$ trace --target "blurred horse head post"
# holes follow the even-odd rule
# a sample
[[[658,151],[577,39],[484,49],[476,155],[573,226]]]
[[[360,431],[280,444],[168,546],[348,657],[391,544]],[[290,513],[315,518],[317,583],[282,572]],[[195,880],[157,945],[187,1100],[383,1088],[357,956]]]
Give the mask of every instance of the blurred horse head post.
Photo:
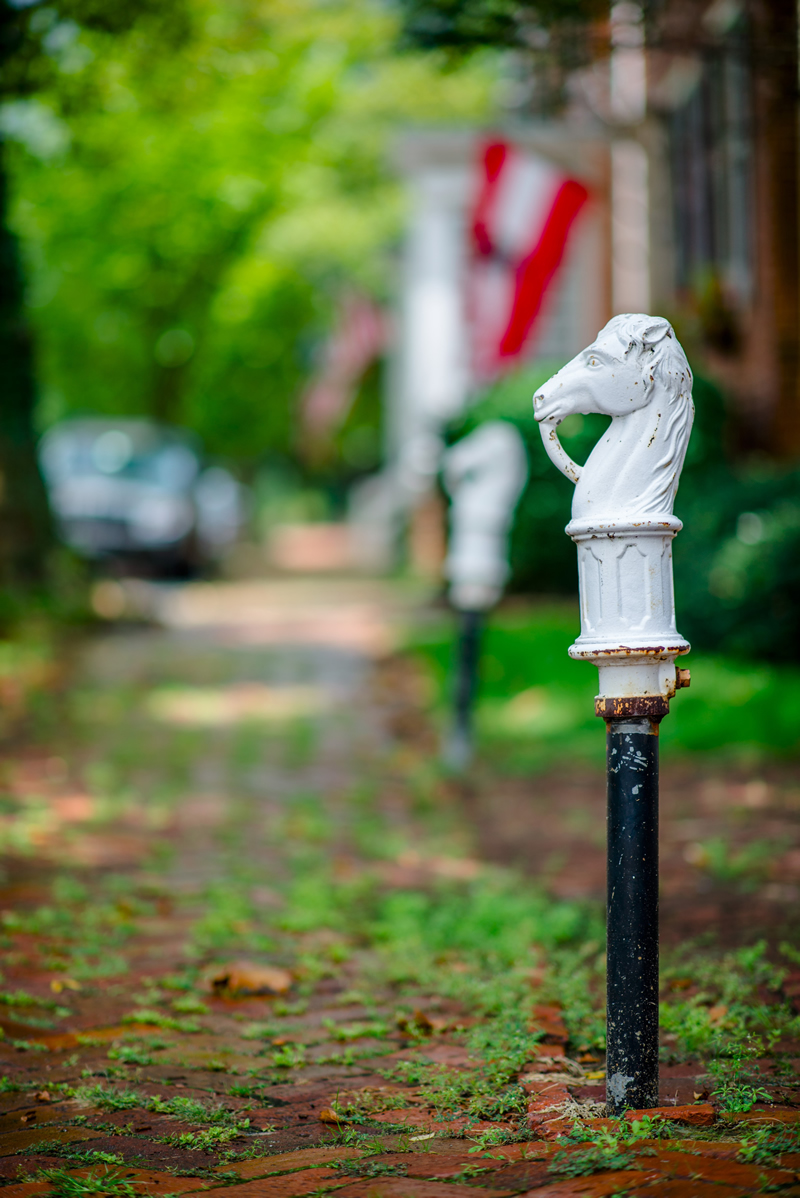
[[[548,381],[533,398],[546,452],[557,467],[575,484],[571,521],[565,530],[578,547],[581,633],[569,651],[571,657],[595,662],[600,672],[595,711],[607,724],[608,845],[607,1102],[611,1113],[658,1106],[658,730],[676,690],[689,684],[689,671],[676,668],[676,658],[691,648],[676,629],[670,543],[683,526],[672,511],[693,422],[692,375],[685,355],[668,321],[638,313],[614,316],[591,344]],[[558,438],[557,427],[570,414],[602,413],[612,420],[582,468],[568,457]]]
[[[510,572],[508,542],[514,511],[528,477],[527,456],[521,436],[512,424],[499,420],[484,423],[444,453],[443,480],[451,499],[449,547],[444,572],[449,582],[449,600],[459,617],[459,628],[454,703],[455,722],[444,749],[444,762],[457,771],[468,765],[472,755],[472,717],[477,688],[481,637],[486,613],[499,601]]]

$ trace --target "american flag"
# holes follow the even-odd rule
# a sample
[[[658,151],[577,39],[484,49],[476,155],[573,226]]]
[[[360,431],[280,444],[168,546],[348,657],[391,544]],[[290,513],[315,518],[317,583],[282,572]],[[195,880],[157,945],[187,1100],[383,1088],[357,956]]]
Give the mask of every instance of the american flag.
[[[321,441],[332,434],[346,419],[355,395],[358,382],[374,359],[378,357],[387,345],[389,329],[386,315],[373,300],[363,295],[350,292],[342,298],[335,327],[324,348],[320,367],[301,400],[302,425],[314,441]]]
[[[584,184],[568,177],[557,165],[526,153],[506,141],[492,140],[480,148],[479,184],[471,228],[472,253],[468,287],[468,305],[474,377],[484,381],[515,365],[531,342],[549,288],[559,270],[573,225],[589,196]]]

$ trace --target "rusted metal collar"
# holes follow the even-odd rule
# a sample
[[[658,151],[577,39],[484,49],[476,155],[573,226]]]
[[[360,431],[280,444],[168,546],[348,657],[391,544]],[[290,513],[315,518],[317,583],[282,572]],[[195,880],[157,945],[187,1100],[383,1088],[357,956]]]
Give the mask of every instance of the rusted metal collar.
[[[618,697],[598,696],[595,700],[595,714],[605,720],[616,720],[632,718],[646,718],[652,721],[660,721],[669,711],[669,699],[662,695],[650,695],[648,696],[634,696]]]
[[[595,700],[595,714],[607,721],[634,718],[646,718],[654,722],[658,722],[669,713],[669,703],[671,694],[655,695],[609,696],[598,696]],[[690,670],[686,668],[677,668],[676,673],[675,690],[689,687],[691,679]]]

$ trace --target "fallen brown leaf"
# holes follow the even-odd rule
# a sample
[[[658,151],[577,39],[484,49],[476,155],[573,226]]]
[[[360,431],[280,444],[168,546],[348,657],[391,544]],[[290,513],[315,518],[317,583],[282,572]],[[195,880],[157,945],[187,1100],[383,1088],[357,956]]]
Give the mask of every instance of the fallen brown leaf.
[[[402,1014],[397,1016],[397,1025],[401,1031],[409,1031],[419,1034],[431,1034],[444,1032],[452,1026],[452,1021],[438,1017],[430,1016],[421,1009],[415,1009],[410,1017]]]
[[[319,1121],[330,1124],[335,1124],[337,1125],[346,1121],[330,1107],[325,1107],[320,1110],[318,1117]]]
[[[53,979],[50,983],[51,990],[55,993],[61,993],[65,988],[73,991],[79,991],[81,987],[80,983],[71,978],[67,977],[65,978]]]
[[[216,995],[222,997],[241,995],[283,995],[290,990],[292,983],[292,975],[284,969],[246,961],[238,961],[219,967],[212,972],[209,978],[209,989]]]

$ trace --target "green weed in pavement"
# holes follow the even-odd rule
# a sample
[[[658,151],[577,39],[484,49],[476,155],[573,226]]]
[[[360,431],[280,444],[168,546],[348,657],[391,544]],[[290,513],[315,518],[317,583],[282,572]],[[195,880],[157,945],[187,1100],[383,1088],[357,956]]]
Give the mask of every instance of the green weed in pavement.
[[[669,1054],[676,1057],[696,1056],[734,1060],[768,1055],[780,1039],[792,1040],[800,1037],[800,1017],[779,993],[787,970],[769,959],[766,942],[760,941],[754,945],[725,953],[689,949],[668,956],[662,968],[662,981],[668,993],[661,1004],[660,1024],[671,1044]],[[680,992],[671,990],[672,981],[691,987],[690,997],[682,998]],[[765,1002],[762,997],[764,991],[774,995],[774,1002]]]
[[[360,1178],[389,1177],[404,1177],[407,1173],[407,1165],[400,1163],[370,1161],[369,1159],[357,1159],[355,1160],[341,1160],[334,1163],[334,1167],[345,1176]]]
[[[306,1060],[306,1050],[304,1045],[300,1044],[287,1044],[270,1054],[271,1063],[274,1067],[284,1069],[291,1069],[304,1064]]]
[[[22,1008],[38,1007],[52,1011],[59,1019],[71,1015],[70,1009],[62,1006],[55,1000],[32,995],[22,990],[11,992],[0,992],[0,1003],[9,1006],[24,1007]]]
[[[121,1022],[126,1024],[130,1023],[148,1025],[190,1034],[199,1033],[202,1029],[200,1024],[190,1019],[175,1018],[157,1010],[144,1008],[135,1010],[123,1016]]]
[[[107,1055],[110,1060],[116,1060],[128,1065],[145,1066],[153,1064],[155,1058],[150,1054],[165,1050],[168,1046],[166,1041],[151,1037],[137,1038],[113,1045],[108,1051]]]
[[[139,1193],[134,1184],[126,1180],[118,1170],[106,1168],[100,1173],[75,1178],[65,1168],[41,1169],[37,1177],[50,1183],[52,1189],[48,1192],[54,1198],[81,1198],[85,1195],[107,1195],[111,1198],[135,1198]]]
[[[558,1141],[566,1147],[554,1155],[548,1170],[554,1174],[573,1177],[586,1176],[600,1171],[624,1169],[632,1165],[638,1156],[656,1154],[652,1148],[640,1145],[642,1141],[668,1137],[675,1134],[675,1126],[647,1116],[632,1122],[623,1119],[612,1121],[611,1128],[587,1129],[580,1121],[576,1121],[570,1133]],[[572,1145],[586,1143],[589,1147],[575,1150]]]
[[[195,995],[187,995],[171,1002],[172,1009],[180,1014],[201,1014],[206,1015],[210,1012],[207,1005]]]
[[[742,1140],[742,1146],[738,1154],[738,1159],[746,1163],[777,1167],[781,1165],[782,1155],[786,1153],[795,1154],[800,1152],[800,1128],[796,1125],[777,1126],[773,1124],[766,1124],[754,1127]]]
[[[190,1122],[211,1125],[221,1125],[243,1130],[249,1126],[249,1120],[242,1120],[235,1114],[219,1104],[203,1102],[193,1098],[178,1096],[164,1100],[160,1097],[154,1097],[131,1090],[113,1090],[100,1085],[78,1087],[70,1092],[70,1096],[101,1109],[116,1111],[138,1108]]]
[[[390,1029],[388,1024],[383,1020],[361,1021],[345,1024],[338,1024],[330,1018],[322,1019],[322,1025],[334,1040],[345,1042],[366,1037],[375,1038],[385,1038],[389,1033]]]
[[[487,1120],[523,1115],[526,1109],[526,1094],[515,1080],[527,1061],[537,1054],[539,1034],[530,1032],[524,1004],[515,1011],[507,1010],[475,1028],[466,1038],[466,1047],[483,1064],[481,1069],[460,1070],[424,1061],[424,1055],[412,1062],[400,1062],[382,1072],[388,1079],[422,1087],[427,1101],[439,1114]]]
[[[118,1165],[126,1165],[125,1161],[120,1154],[82,1148],[78,1145],[56,1145],[52,1149],[58,1149],[59,1156],[63,1159],[67,1159],[74,1165],[91,1165],[95,1164]],[[118,1130],[111,1125],[107,1125],[99,1130],[104,1130],[109,1134],[115,1134]],[[37,1145],[35,1151],[39,1150],[41,1146]]]
[[[240,1135],[239,1127],[221,1127],[215,1126],[200,1132],[181,1133],[164,1137],[160,1141],[175,1147],[186,1149],[192,1151],[215,1152]]]
[[[358,1127],[347,1127],[338,1132],[330,1139],[326,1141],[326,1145],[358,1148],[366,1155],[379,1155],[387,1151],[383,1141],[363,1132]],[[402,1152],[406,1146],[402,1146],[397,1150]]]
[[[765,1087],[754,1084],[754,1079],[747,1064],[747,1056],[753,1057],[762,1053],[764,1048],[760,1044],[752,1046],[746,1056],[742,1047],[730,1058],[719,1058],[710,1062],[708,1068],[717,1083],[710,1095],[718,1101],[722,1113],[736,1113],[749,1112],[757,1102],[771,1102],[771,1094]]]

